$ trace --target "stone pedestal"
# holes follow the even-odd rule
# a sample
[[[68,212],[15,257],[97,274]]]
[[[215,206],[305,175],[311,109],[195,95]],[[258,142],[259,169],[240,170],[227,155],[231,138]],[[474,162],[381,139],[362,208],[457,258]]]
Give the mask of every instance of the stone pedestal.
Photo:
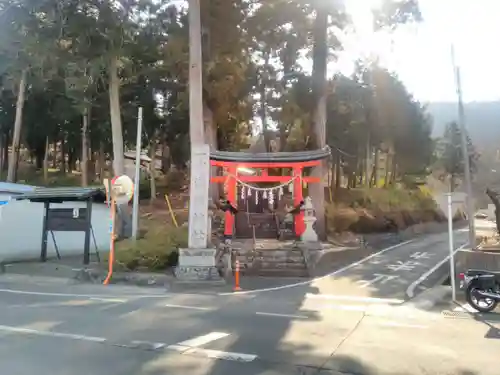
[[[179,259],[175,274],[179,281],[184,282],[201,282],[214,281],[218,282],[223,280],[219,275],[216,265],[216,249],[212,248],[210,239],[211,235],[211,218],[209,214],[209,185],[210,181],[209,146],[205,145],[192,145],[191,152],[190,179],[189,225],[188,248],[179,250]]]
[[[203,282],[207,281],[218,282],[224,282],[220,276],[215,264],[215,259],[216,249],[179,249],[179,263],[175,270],[175,275],[180,281],[187,282]]]

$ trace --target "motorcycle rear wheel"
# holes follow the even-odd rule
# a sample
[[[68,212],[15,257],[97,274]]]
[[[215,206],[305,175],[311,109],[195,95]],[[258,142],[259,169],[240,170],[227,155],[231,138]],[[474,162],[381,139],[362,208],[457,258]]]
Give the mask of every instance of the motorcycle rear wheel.
[[[471,285],[467,288],[466,295],[466,299],[469,304],[475,309],[480,312],[485,313],[493,311],[498,306],[498,302],[490,298],[479,297],[475,292],[475,290],[479,290],[476,285]],[[483,305],[479,304],[483,301]]]

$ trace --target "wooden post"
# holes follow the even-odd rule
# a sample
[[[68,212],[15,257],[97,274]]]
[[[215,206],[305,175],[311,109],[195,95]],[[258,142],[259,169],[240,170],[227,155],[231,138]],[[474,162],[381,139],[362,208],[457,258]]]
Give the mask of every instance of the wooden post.
[[[231,204],[235,207],[237,206],[236,195],[236,186],[237,182],[235,176],[237,176],[237,170],[235,166],[227,167],[227,171],[229,176],[227,179],[227,200],[229,200]],[[233,234],[234,222],[234,214],[229,210],[225,212],[225,223],[224,234],[225,238],[232,238]]]
[[[293,184],[293,189],[294,207],[298,206],[303,199],[302,173],[302,167],[293,167],[293,175],[294,179]],[[298,238],[303,232],[304,230],[304,216],[302,211],[294,216],[294,223],[295,233]]]

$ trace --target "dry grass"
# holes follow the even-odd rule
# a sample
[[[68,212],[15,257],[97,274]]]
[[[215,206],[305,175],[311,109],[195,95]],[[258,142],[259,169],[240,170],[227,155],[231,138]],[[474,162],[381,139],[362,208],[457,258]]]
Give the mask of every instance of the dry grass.
[[[389,222],[400,230],[415,224],[433,221],[444,221],[445,217],[439,211],[434,201],[427,195],[418,190],[386,189],[341,189],[336,196],[335,202],[327,205],[328,228],[330,233],[339,233],[347,231],[361,233],[380,232],[387,231]]]

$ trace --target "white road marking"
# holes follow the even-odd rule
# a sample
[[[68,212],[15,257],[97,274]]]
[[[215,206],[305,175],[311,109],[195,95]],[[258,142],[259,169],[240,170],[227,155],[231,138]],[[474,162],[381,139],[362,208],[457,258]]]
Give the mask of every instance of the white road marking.
[[[170,345],[165,349],[176,351],[180,354],[193,355],[198,355],[203,356],[208,358],[226,360],[242,362],[250,362],[256,359],[258,355],[240,353],[230,352],[215,350],[199,348],[195,348],[187,347],[179,345]]]
[[[317,281],[325,279],[329,277],[335,276],[357,266],[358,266],[384,253],[395,249],[413,242],[416,240],[412,239],[386,248],[378,252],[364,258],[359,261],[350,264],[326,275],[309,280],[281,286],[276,287],[266,288],[245,291],[218,293],[222,296],[229,295],[236,295],[256,293],[286,289],[294,287],[308,285]]]
[[[110,344],[122,347],[135,347],[142,344],[150,346],[154,350],[159,350],[164,348],[168,350],[172,350],[178,352],[179,354],[196,355],[214,359],[228,360],[242,362],[250,362],[256,359],[258,355],[222,351],[216,350],[204,349],[195,347],[179,345],[169,345],[162,343],[142,341],[133,341],[124,345],[112,343]],[[19,327],[0,325],[0,331],[12,333],[41,336],[46,337],[62,338],[99,343],[104,343],[108,342],[106,338],[67,333],[63,333],[37,330]],[[216,332],[212,332],[213,338]]]
[[[454,308],[453,311],[458,312],[462,312],[477,313],[478,311],[476,310],[471,306],[467,303],[465,304],[461,304],[461,305]]]
[[[129,301],[127,299],[109,298],[91,297],[90,300],[98,301],[102,302],[117,303],[125,303]]]
[[[7,326],[3,325],[0,325],[0,331],[24,334],[42,336],[49,337],[66,338],[76,340],[95,342],[101,343],[106,341],[106,339],[101,337],[96,337],[76,334],[47,331],[36,330],[27,328]]]
[[[428,252],[414,252],[410,257],[410,258],[417,259],[428,259],[433,255],[426,253]]]
[[[401,304],[406,301],[401,299],[381,298],[373,297],[349,296],[337,295],[321,294],[317,294],[307,293],[305,296],[306,298],[317,299],[335,300],[356,301],[370,303],[396,304]]]
[[[415,291],[416,287],[426,280],[426,279],[440,267],[448,261],[449,261],[450,255],[448,255],[433,267],[418,278],[418,279],[408,286],[406,293],[409,298],[413,298],[415,294]],[[460,250],[461,250],[467,246],[467,243],[466,243],[455,249],[454,254],[455,254]]]
[[[370,280],[361,280],[357,281],[357,285],[358,284],[360,288],[365,288],[377,282],[380,282],[380,284],[384,284],[388,281],[393,280],[398,278],[398,276],[396,275],[389,275],[374,273],[374,278]]]
[[[215,309],[208,307],[203,307],[191,306],[172,304],[166,304],[165,307],[177,308],[182,309],[188,309],[204,311],[212,311]]]
[[[134,340],[136,341],[132,341],[131,344],[132,346],[137,345],[145,345],[149,346],[154,350],[158,350],[163,348],[167,346],[165,343],[161,343],[144,341]]]
[[[193,338],[176,344],[177,346],[195,348],[193,347],[197,347],[205,345],[213,341],[229,336],[229,334],[224,332],[211,332],[211,333]]]
[[[264,312],[257,312],[254,314],[261,316],[279,317],[297,319],[308,319],[308,317],[304,315],[285,314],[274,313]]]
[[[410,271],[414,269],[415,267],[420,265],[421,264],[415,261],[407,260],[409,261],[397,261],[396,264],[391,264],[386,266],[387,269],[389,269],[393,271]]]
[[[200,355],[209,358],[226,360],[244,362],[250,362],[256,359],[256,355],[215,350],[200,348],[199,346],[205,345],[215,340],[229,336],[229,333],[219,332],[211,332],[211,333],[197,337],[172,345],[167,346],[166,349],[175,351],[181,354],[194,355]]]
[[[11,289],[0,289],[0,293],[4,293],[26,295],[48,296],[55,297],[61,297],[68,298],[66,297],[75,298],[105,298],[120,299],[125,298],[129,299],[136,298],[164,298],[174,296],[174,294],[167,294],[167,293],[160,295],[161,294],[156,295],[152,294],[144,295],[126,294],[122,295],[110,295],[88,294],[59,293],[55,292],[42,292],[30,291]]]

